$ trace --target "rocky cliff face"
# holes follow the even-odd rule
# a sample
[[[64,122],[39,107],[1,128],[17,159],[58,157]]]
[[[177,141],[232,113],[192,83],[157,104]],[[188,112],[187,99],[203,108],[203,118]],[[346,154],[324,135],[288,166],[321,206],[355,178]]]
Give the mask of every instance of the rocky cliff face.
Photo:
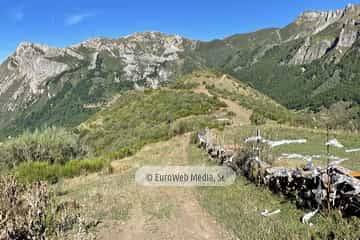
[[[313,61],[321,58],[331,51],[336,51],[337,61],[341,58],[344,52],[351,47],[359,37],[360,27],[360,5],[348,5],[345,9],[333,11],[315,12],[305,12],[294,23],[301,30],[295,35],[291,36],[288,40],[292,40],[304,37],[306,38],[303,45],[298,50],[294,57],[291,59],[290,64],[307,64]]]
[[[179,36],[167,35],[156,32],[146,32],[144,33],[137,33],[133,35],[118,39],[105,39],[101,38],[91,39],[82,43],[66,48],[56,48],[43,45],[28,43],[25,42],[20,44],[13,55],[8,58],[0,67],[0,111],[15,111],[20,107],[25,107],[32,103],[37,101],[43,94],[48,94],[50,99],[50,97],[56,95],[56,91],[48,88],[55,79],[59,77],[63,87],[65,82],[72,80],[65,73],[76,71],[84,68],[90,71],[96,70],[96,67],[102,68],[103,71],[115,71],[113,82],[128,81],[133,82],[136,87],[145,87],[157,88],[160,84],[172,80],[181,70],[183,62],[182,59],[185,51],[193,49],[196,45],[196,41],[187,40]],[[107,62],[102,61],[105,57]],[[116,66],[107,66],[107,64]]]
[[[15,53],[11,56],[1,65],[0,72],[0,97],[5,96],[9,97],[7,102],[2,102],[0,111],[14,111],[17,105],[21,105],[29,103],[44,92],[46,80],[50,79],[72,68],[68,63],[56,60],[56,58],[66,57],[73,58],[79,61],[83,59],[82,56],[68,49],[53,48],[48,46],[29,43],[24,42],[19,45]]]
[[[153,88],[157,88],[162,83],[169,81],[176,72],[181,69],[181,55],[188,49],[194,49],[196,42],[185,39],[179,36],[171,35],[165,35],[158,32],[148,32],[146,33],[138,33],[119,39],[93,39],[72,47],[73,49],[77,50],[83,48],[90,49],[97,52],[93,55],[93,61],[96,61],[97,53],[104,51],[110,56],[120,62],[124,65],[122,79],[135,82],[145,81],[147,85]]]
[[[306,64],[310,63],[315,60],[320,58],[326,54],[327,50],[331,47],[332,43],[332,42],[328,40],[324,40],[316,42],[311,42],[311,38],[307,37],[304,44],[300,47],[289,63],[292,64],[298,65],[299,64]]]

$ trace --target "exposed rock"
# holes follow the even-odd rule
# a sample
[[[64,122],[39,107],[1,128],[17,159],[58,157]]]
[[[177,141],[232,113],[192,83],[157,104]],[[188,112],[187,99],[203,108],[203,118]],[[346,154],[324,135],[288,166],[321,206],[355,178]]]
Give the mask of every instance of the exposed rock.
[[[341,31],[339,38],[339,41],[337,45],[337,48],[341,47],[348,48],[352,46],[358,38],[359,36],[359,32],[357,31],[349,31],[344,28]]]
[[[338,20],[343,16],[344,12],[344,10],[337,10],[335,11],[308,11],[303,13],[295,22],[295,24],[300,25],[307,28],[304,29],[306,30],[311,34],[315,34],[320,32],[330,25]]]
[[[77,49],[83,47],[100,51],[108,52],[112,56],[124,63],[124,73],[125,80],[130,80],[135,82],[144,81],[152,88],[157,88],[160,83],[167,82],[181,65],[179,54],[185,51],[186,48],[193,46],[197,42],[188,40],[176,35],[167,35],[157,32],[146,32],[142,33],[138,33],[118,39],[105,39],[95,38],[71,47]]]
[[[330,48],[332,44],[332,42],[325,40],[319,41],[315,43],[311,43],[311,41],[310,37],[308,37],[302,47],[299,48],[294,57],[290,60],[289,64],[305,64],[310,63],[315,60],[320,58],[326,54],[328,48]]]
[[[311,62],[324,56],[324,55],[332,50],[336,50],[339,54],[335,54],[338,59],[334,59],[337,61],[342,57],[344,52],[349,48],[352,47],[355,42],[359,37],[359,31],[357,26],[360,19],[360,5],[348,5],[345,9],[333,11],[311,11],[305,12],[294,22],[298,29],[296,33],[287,41],[300,38],[306,38],[304,45],[298,50],[296,54],[289,63],[292,64],[306,64]]]
[[[26,106],[35,101],[43,94],[47,91],[48,100],[57,94],[45,86],[47,82],[64,73],[75,69],[78,67],[85,67],[89,70],[94,70],[98,67],[108,67],[104,65],[97,66],[98,60],[102,63],[102,58],[106,57],[116,65],[110,70],[114,76],[114,82],[131,81],[135,83],[137,88],[149,87],[156,88],[160,85],[173,79],[181,71],[183,62],[181,54],[188,49],[194,49],[196,41],[188,40],[176,35],[167,35],[157,32],[147,32],[143,33],[138,33],[122,38],[117,39],[95,38],[67,48],[58,48],[24,42],[19,45],[14,54],[7,59],[5,63],[0,66],[0,97],[6,95],[9,100],[0,105],[0,111],[15,111],[18,106]],[[73,80],[68,76],[61,77],[62,85],[67,81]],[[97,76],[98,72],[93,73]]]
[[[99,54],[98,52],[95,52],[92,56],[91,62],[89,66],[88,67],[89,70],[92,70],[96,68],[96,62],[98,58]]]
[[[55,58],[66,57],[74,58],[81,61],[83,57],[77,53],[69,49],[65,49],[55,48],[44,45],[35,44],[23,42],[18,47],[13,55],[9,57],[5,63],[1,66],[0,73],[0,96],[5,94],[10,96],[9,102],[0,107],[0,110],[14,111],[17,105],[26,104],[28,103],[37,96],[41,95],[44,91],[44,87],[43,85],[47,79],[52,78],[72,68],[66,63],[58,61]]]

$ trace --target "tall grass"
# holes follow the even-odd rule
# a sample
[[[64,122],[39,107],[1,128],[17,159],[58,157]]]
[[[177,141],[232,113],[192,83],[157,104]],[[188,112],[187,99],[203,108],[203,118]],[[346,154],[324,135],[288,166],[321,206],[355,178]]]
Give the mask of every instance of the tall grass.
[[[88,159],[84,160],[72,160],[64,164],[50,164],[47,162],[26,162],[21,164],[13,170],[14,175],[20,182],[27,183],[31,183],[37,181],[47,181],[51,183],[56,183],[61,178],[67,177],[68,178],[78,176],[85,173],[89,173],[96,172],[104,168],[108,162],[102,159]]]

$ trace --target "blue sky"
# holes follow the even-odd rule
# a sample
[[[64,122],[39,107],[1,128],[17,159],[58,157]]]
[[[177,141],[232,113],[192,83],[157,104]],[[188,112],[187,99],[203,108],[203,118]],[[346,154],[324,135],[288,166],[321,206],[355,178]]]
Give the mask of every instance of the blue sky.
[[[275,1],[261,0],[185,0],[178,1],[164,0],[65,0],[58,1],[43,0],[1,0],[0,15],[0,28],[2,32],[0,39],[0,61],[4,59],[7,55],[14,51],[19,42],[28,41],[47,44],[61,47],[80,42],[92,37],[102,36],[111,37],[118,37],[141,31],[154,30],[169,33],[179,34],[192,39],[208,40],[224,37],[233,34],[253,31],[266,27],[279,27],[284,26],[294,20],[303,10],[322,10],[343,8],[350,1],[340,0],[279,0]],[[360,0],[352,0],[351,3],[360,3]]]

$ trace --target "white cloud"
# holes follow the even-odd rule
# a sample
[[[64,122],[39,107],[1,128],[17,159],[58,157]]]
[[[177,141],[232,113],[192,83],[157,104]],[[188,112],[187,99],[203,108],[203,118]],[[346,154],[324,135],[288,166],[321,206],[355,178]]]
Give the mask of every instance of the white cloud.
[[[86,19],[87,18],[95,16],[95,14],[93,13],[79,13],[81,14],[76,14],[68,16],[65,20],[65,23],[68,25],[75,25],[80,23]]]

